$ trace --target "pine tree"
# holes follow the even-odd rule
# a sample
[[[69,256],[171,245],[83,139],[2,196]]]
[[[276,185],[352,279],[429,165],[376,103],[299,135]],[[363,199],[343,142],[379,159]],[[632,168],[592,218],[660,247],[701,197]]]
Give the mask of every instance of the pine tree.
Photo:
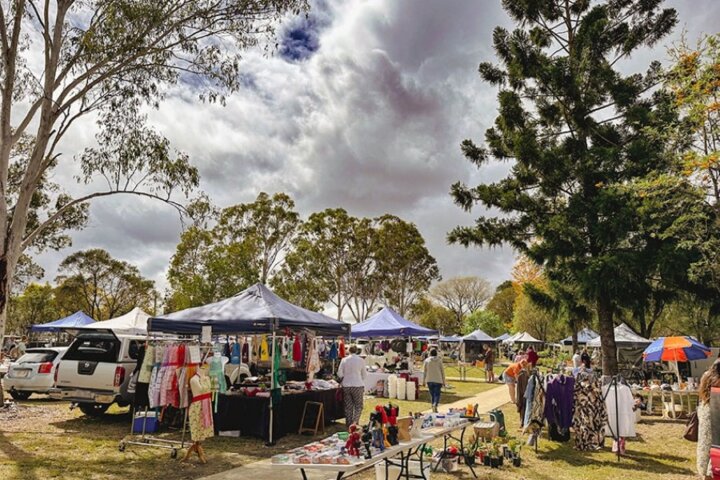
[[[518,26],[511,32],[497,26],[492,39],[500,64],[481,63],[479,71],[484,80],[498,87],[499,114],[493,127],[486,131],[484,148],[467,139],[461,144],[464,155],[479,167],[493,159],[513,161],[509,175],[499,182],[471,187],[455,183],[451,191],[456,203],[469,211],[476,203],[502,211],[501,217],[480,217],[473,227],[459,227],[450,232],[449,240],[463,244],[492,246],[507,243],[548,269],[564,271],[575,285],[583,299],[595,307],[602,339],[603,373],[609,375],[618,371],[614,335],[614,314],[619,298],[624,298],[634,277],[625,267],[637,264],[633,248],[627,248],[638,228],[637,199],[626,185],[654,174],[671,171],[675,164],[663,135],[651,134],[676,118],[662,92],[652,90],[660,80],[660,64],[652,63],[644,74],[621,75],[616,66],[640,47],[656,45],[676,24],[676,12],[671,9],[661,9],[662,0],[607,0],[599,3],[586,0],[503,0],[503,6]]]

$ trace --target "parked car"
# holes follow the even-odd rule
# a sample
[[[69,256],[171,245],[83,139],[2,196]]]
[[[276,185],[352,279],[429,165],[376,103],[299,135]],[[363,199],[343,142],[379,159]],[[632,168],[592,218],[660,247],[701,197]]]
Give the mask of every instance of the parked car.
[[[48,393],[54,384],[54,373],[68,347],[28,348],[25,354],[9,365],[8,371],[3,381],[4,387],[15,400],[26,400],[34,393]]]
[[[114,402],[123,407],[132,403],[133,395],[127,392],[128,382],[137,362],[140,347],[146,337],[138,336],[116,335],[112,331],[98,330],[91,332],[80,333],[69,347],[57,368],[55,386],[50,392],[51,398],[72,401],[87,415],[102,415]]]

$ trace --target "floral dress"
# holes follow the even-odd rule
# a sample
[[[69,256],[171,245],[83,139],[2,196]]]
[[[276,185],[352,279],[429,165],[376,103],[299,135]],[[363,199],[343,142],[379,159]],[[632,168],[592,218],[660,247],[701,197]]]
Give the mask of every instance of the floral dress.
[[[198,375],[192,379],[197,381],[195,391],[188,412],[190,428],[191,438],[194,442],[201,441],[214,436],[214,431],[211,394],[212,384],[210,377],[203,375]]]

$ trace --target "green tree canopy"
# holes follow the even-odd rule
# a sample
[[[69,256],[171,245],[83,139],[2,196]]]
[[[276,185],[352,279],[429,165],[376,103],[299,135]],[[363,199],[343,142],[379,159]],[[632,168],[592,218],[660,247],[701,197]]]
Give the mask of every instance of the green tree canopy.
[[[497,337],[506,332],[506,328],[505,324],[499,315],[490,309],[479,309],[471,313],[465,317],[463,325],[462,333],[466,335],[478,329],[483,331],[493,337]]]
[[[595,307],[599,321],[603,353],[603,373],[615,374],[617,367],[613,329],[616,303],[627,295],[636,280],[627,270],[637,265],[642,248],[628,245],[639,229],[636,207],[637,195],[625,186],[655,173],[673,171],[676,164],[666,135],[655,134],[677,119],[664,92],[651,92],[660,80],[658,63],[651,64],[646,73],[625,75],[618,70],[618,63],[643,46],[652,46],[666,36],[677,22],[674,9],[660,9],[660,0],[647,2],[626,0],[547,2],[517,2],[506,0],[502,4],[518,26],[512,32],[498,26],[493,32],[493,44],[500,64],[482,63],[479,70],[484,80],[498,87],[499,115],[485,137],[484,148],[467,139],[462,145],[463,154],[479,167],[493,158],[513,162],[508,177],[498,182],[470,187],[458,183],[452,187],[452,196],[462,208],[471,209],[476,203],[503,213],[502,217],[480,217],[475,226],[455,228],[448,237],[455,243],[493,246],[508,243],[542,266],[568,274],[582,298]],[[533,309],[524,300],[519,306],[527,310]],[[516,312],[515,318],[530,317]]]
[[[30,283],[21,294],[11,298],[8,315],[8,327],[11,332],[19,333],[23,333],[30,327],[35,324],[40,324],[55,320],[59,318],[58,310],[55,303],[54,290],[48,283],[42,284]]]
[[[59,313],[66,315],[81,310],[98,321],[113,318],[126,313],[136,307],[151,311],[157,296],[153,281],[144,278],[136,267],[127,262],[115,259],[106,251],[101,249],[91,249],[71,254],[60,263],[56,279],[55,300]]]

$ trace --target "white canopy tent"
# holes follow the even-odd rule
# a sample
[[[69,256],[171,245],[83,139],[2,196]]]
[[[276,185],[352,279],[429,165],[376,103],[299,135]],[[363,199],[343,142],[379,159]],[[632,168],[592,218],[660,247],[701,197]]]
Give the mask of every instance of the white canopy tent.
[[[525,332],[518,332],[514,334],[502,341],[503,344],[512,344],[516,338],[517,338],[523,334]]]
[[[96,322],[83,327],[79,327],[78,330],[92,330],[99,329],[112,330],[115,334],[136,335],[147,335],[147,321],[151,316],[137,307],[127,313],[118,317],[104,321]]]
[[[623,323],[614,328],[614,334],[616,346],[621,347],[645,347],[651,343],[651,341],[637,334],[628,326],[624,323]],[[601,346],[601,339],[599,336],[587,342],[587,346],[590,347],[597,348]]]
[[[522,332],[520,335],[512,340],[512,343],[527,344],[540,344],[545,343],[541,340],[539,340],[526,332]]]

